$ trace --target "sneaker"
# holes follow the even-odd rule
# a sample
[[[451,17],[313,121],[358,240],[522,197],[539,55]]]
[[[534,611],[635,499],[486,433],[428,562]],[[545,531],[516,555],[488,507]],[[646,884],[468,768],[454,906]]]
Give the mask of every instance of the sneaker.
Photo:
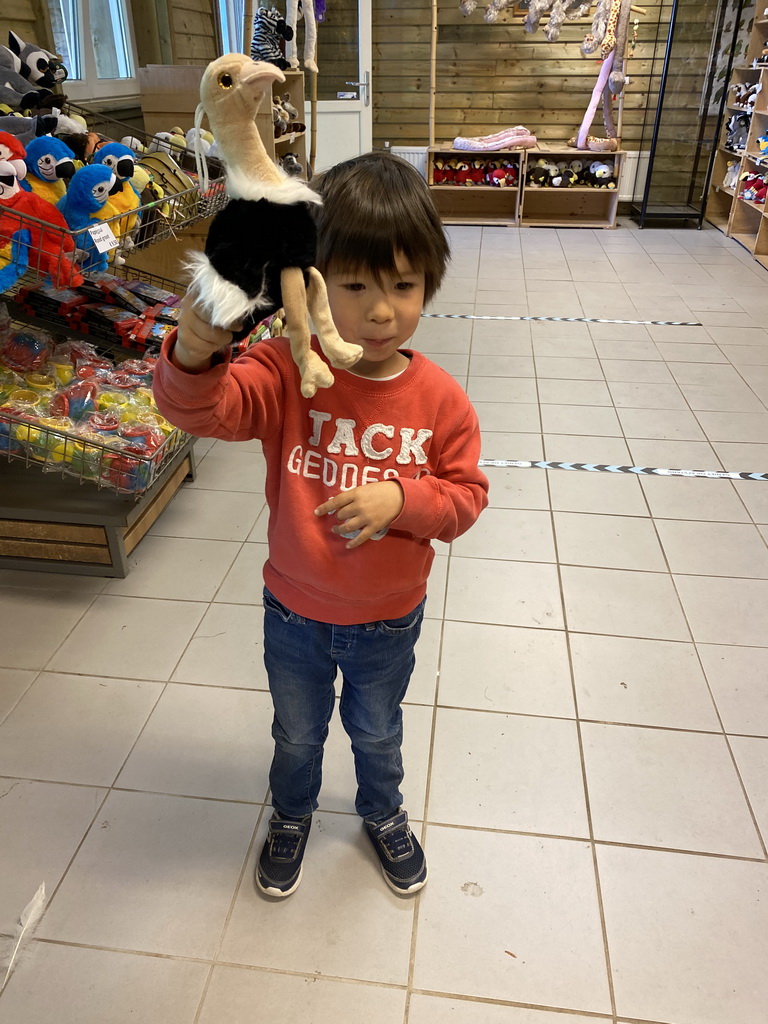
[[[402,810],[383,822],[364,821],[366,828],[380,861],[383,875],[390,888],[400,895],[413,893],[422,888],[427,880],[427,867],[425,857],[421,846],[409,827],[407,813]]]
[[[281,898],[291,895],[299,886],[302,875],[302,862],[311,826],[312,814],[299,821],[282,818],[278,812],[273,812],[269,825],[268,834],[261,853],[255,879],[258,889],[268,895]]]

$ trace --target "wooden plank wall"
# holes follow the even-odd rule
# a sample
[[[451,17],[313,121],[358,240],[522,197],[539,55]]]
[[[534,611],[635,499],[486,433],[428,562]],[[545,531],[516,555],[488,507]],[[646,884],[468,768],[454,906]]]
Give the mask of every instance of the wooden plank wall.
[[[189,65],[206,65],[222,53],[216,0],[168,0],[171,33],[174,63]]]
[[[483,135],[517,123],[525,124],[546,142],[561,143],[576,131],[587,105],[598,69],[597,61],[582,57],[579,46],[590,24],[589,19],[565,24],[556,43],[548,43],[542,31],[526,35],[521,18],[510,19],[506,14],[495,25],[484,22],[481,8],[467,18],[462,15],[455,0],[440,0],[437,62],[436,141],[441,144],[457,135]],[[376,145],[387,139],[394,144],[426,144],[428,131],[430,22],[432,5],[426,0],[414,0],[405,8],[395,0],[376,0],[374,7],[374,136]],[[662,0],[653,0],[643,5],[649,13],[640,20],[638,46],[628,68],[632,81],[625,98],[624,143],[627,148],[638,148],[649,91],[654,92],[650,71]]]
[[[53,41],[50,29],[50,21],[44,9],[42,0],[2,0],[0,7],[0,43],[7,46],[9,29],[15,31],[27,42],[36,42],[46,49],[53,49]]]

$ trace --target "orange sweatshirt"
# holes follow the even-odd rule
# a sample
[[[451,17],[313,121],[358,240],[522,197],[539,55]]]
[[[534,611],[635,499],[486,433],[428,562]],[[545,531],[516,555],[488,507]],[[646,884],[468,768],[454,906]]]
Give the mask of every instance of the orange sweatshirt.
[[[406,371],[390,381],[368,379],[334,368],[335,384],[308,399],[300,394],[298,373],[286,338],[257,343],[234,361],[227,359],[200,375],[188,373],[171,364],[170,357],[176,333],[167,338],[155,374],[154,392],[160,411],[174,424],[194,435],[231,440],[261,439],[267,466],[266,497],[270,511],[268,529],[269,557],[264,567],[264,582],[280,601],[301,616],[342,626],[405,616],[422,600],[434,554],[430,538],[449,542],[468,530],[487,503],[488,480],[479,469],[480,435],[476,413],[456,380],[417,351],[403,350],[411,361]],[[395,478],[403,489],[404,507],[382,537],[347,551],[344,538],[330,531],[337,518],[314,516],[314,508],[345,489]]]

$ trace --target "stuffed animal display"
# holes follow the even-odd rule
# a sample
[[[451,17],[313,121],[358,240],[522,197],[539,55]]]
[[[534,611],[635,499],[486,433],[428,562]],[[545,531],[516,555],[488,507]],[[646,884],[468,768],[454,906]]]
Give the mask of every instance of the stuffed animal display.
[[[74,232],[78,232],[78,247],[85,254],[81,264],[83,271],[96,272],[106,270],[108,260],[107,253],[100,253],[87,229],[95,226],[117,180],[111,168],[103,164],[94,164],[82,168],[75,173],[65,196],[58,204],[58,210],[63,216],[69,229]]]
[[[57,208],[33,192],[24,190],[19,182],[26,176],[25,152],[14,136],[0,132],[0,250],[6,250],[16,242],[16,248],[7,265],[15,268],[9,282],[7,272],[3,282],[6,288],[15,282],[28,267],[49,276],[58,288],[75,281],[83,283],[69,256],[75,248],[66,222]]]
[[[761,175],[753,172],[746,172],[741,175],[739,197],[746,201],[761,205],[765,204],[768,193],[768,174]]]
[[[45,135],[35,139],[27,145],[25,161],[28,171],[24,184],[42,198],[55,205],[66,193],[66,182],[75,174],[74,152],[60,140],[51,136]]]
[[[254,61],[271,63],[283,70],[291,67],[290,61],[285,57],[281,46],[281,42],[292,40],[294,35],[293,30],[286,22],[276,7],[267,8],[260,5],[257,9],[254,19],[254,30],[251,45],[251,56]]]
[[[433,166],[433,185],[461,185],[468,186],[489,185],[497,187],[506,187],[518,185],[519,165],[516,160],[500,156],[496,158],[480,157],[471,160],[452,157],[436,157]]]
[[[8,37],[9,46],[0,46],[0,102],[15,111],[51,109],[55,102],[61,105],[65,98],[54,94],[51,90],[67,78],[67,72],[59,58],[33,43],[27,43],[11,30]]]
[[[526,187],[541,188],[554,188],[585,187],[610,190],[615,190],[617,186],[614,161],[610,160],[603,161],[597,160],[587,164],[581,160],[564,161],[554,162],[542,157],[526,169]]]
[[[754,83],[743,83],[739,82],[733,83],[729,86],[729,91],[734,92],[730,104],[731,109],[741,109],[751,114],[755,109],[759,95],[762,90],[762,82],[758,81]]]
[[[201,78],[199,110],[206,113],[225,164],[229,204],[214,216],[203,253],[190,253],[188,266],[192,272],[190,292],[214,325],[227,328],[236,322],[250,318],[260,320],[284,306],[292,354],[301,375],[301,394],[311,398],[319,387],[331,387],[334,379],[329,367],[311,347],[308,315],[312,318],[321,348],[333,367],[349,368],[361,358],[361,347],[344,342],[333,324],[324,280],[315,266],[316,228],[311,208],[322,201],[303,181],[289,176],[269,159],[254,120],[263,102],[269,101],[274,83],[286,81],[282,71],[270,62],[254,62],[242,54],[229,54],[209,64]]]
[[[746,148],[748,138],[751,124],[751,116],[744,113],[738,113],[732,115],[726,124],[725,135],[725,144],[726,148],[734,152],[743,152]]]

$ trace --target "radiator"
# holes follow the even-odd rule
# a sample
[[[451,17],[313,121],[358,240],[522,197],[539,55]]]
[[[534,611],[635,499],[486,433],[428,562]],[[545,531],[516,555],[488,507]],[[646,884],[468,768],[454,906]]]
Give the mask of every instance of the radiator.
[[[391,152],[413,165],[426,180],[427,176],[427,159],[428,147],[424,146],[391,146]]]

